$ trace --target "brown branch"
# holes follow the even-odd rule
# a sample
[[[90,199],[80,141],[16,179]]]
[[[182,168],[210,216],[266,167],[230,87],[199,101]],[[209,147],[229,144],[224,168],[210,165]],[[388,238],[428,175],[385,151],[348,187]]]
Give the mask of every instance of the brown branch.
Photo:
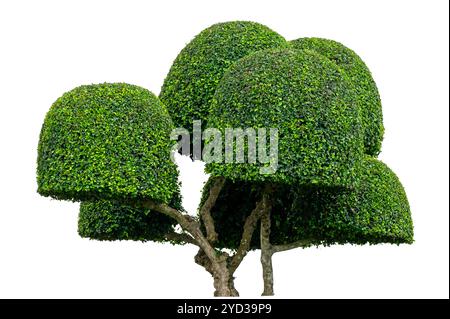
[[[272,257],[273,253],[272,250],[272,246],[270,243],[271,221],[271,204],[269,201],[269,207],[263,213],[261,217],[260,237],[260,241],[261,255],[260,259],[263,271],[263,276],[264,290],[262,296],[274,296],[273,283],[273,272]]]
[[[244,225],[244,229],[240,244],[235,254],[232,256],[229,267],[230,267],[230,273],[233,274],[238,267],[249,250],[253,233],[259,219],[260,219],[262,212],[262,200],[258,202],[256,206],[249,216],[247,217]]]
[[[216,262],[212,264],[216,264],[219,260],[215,250],[210,244],[201,231],[199,223],[196,219],[189,215],[183,213],[171,207],[166,204],[158,203],[148,200],[142,203],[145,208],[157,211],[176,220],[184,231],[190,234],[195,240],[198,246],[204,251],[207,257]]]
[[[180,225],[184,229],[190,232],[195,231],[195,229],[198,225],[196,219],[189,215],[183,213],[171,207],[166,204],[161,203],[157,203],[150,200],[146,200],[148,201],[143,202],[143,206],[146,208],[157,211],[176,220]]]
[[[165,204],[160,203],[156,203],[150,200],[148,200],[143,203],[144,207],[157,211],[176,220],[184,231],[193,237],[196,241],[197,245],[210,261],[210,264],[205,268],[213,273],[215,292],[215,296],[232,296],[237,295],[237,291],[234,288],[234,284],[232,284],[232,274],[228,271],[227,262],[229,258],[228,254],[215,250],[211,244],[203,234],[200,228],[200,223],[196,219],[173,208]]]
[[[193,244],[198,246],[198,245],[194,238],[188,234],[186,233],[178,233],[174,231],[172,232],[170,232],[165,235],[165,239],[172,242],[184,244],[185,243]]]
[[[313,240],[314,239],[303,239],[305,240],[301,240],[287,244],[279,245],[275,245],[271,247],[272,254],[274,253],[281,252],[297,248],[301,248],[308,247],[312,244]]]
[[[272,191],[269,186],[264,189],[262,198],[257,202],[256,206],[249,216],[246,219],[243,232],[241,239],[240,244],[236,252],[231,259],[229,267],[231,276],[236,270],[242,261],[249,251],[253,234],[258,222],[262,215],[265,210],[270,209],[269,196]]]
[[[215,204],[216,201],[225,182],[225,178],[221,177],[217,177],[209,191],[209,195],[208,197],[200,209],[200,215],[205,226],[206,230],[207,238],[210,243],[217,241],[218,235],[215,230],[214,221],[211,215],[211,210]]]

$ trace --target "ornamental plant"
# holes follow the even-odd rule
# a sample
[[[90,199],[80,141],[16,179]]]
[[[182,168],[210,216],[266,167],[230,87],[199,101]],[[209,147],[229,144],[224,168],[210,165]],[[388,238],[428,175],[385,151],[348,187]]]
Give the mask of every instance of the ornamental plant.
[[[250,250],[260,250],[265,295],[273,295],[272,254],[290,249],[322,245],[345,244],[413,243],[413,228],[408,201],[404,190],[396,175],[376,157],[380,150],[384,128],[382,123],[381,104],[374,80],[365,64],[353,51],[334,41],[315,38],[304,38],[288,42],[280,35],[265,26],[254,22],[236,21],[213,25],[200,33],[182,50],[172,65],[158,97],[144,88],[124,83],[106,83],[80,86],[64,94],[54,102],[46,116],[39,139],[37,166],[38,193],[55,199],[81,202],[78,223],[79,236],[97,240],[131,240],[191,244],[199,247],[194,261],[211,274],[216,296],[239,296],[233,280],[235,272]],[[183,209],[177,168],[172,160],[174,128],[185,128],[191,133],[194,120],[211,133],[203,137],[204,152],[200,158],[190,155],[195,159],[204,159],[210,178],[204,187],[197,216],[190,215]],[[237,128],[242,133],[219,142],[217,136],[227,136],[229,128]],[[270,128],[270,144],[258,133]],[[253,152],[269,160],[255,161]],[[210,156],[207,152],[226,156]]]

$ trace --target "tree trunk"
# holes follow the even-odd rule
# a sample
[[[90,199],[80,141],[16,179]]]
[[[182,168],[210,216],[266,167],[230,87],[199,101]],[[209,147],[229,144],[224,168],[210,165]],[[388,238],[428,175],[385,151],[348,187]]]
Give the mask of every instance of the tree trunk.
[[[262,266],[263,274],[264,290],[261,296],[274,296],[273,283],[273,277],[272,254],[273,256],[272,247],[270,241],[271,222],[270,218],[271,210],[271,205],[267,205],[266,209],[261,217],[260,237],[260,241],[261,255],[260,259]]]
[[[182,226],[188,230],[191,235],[197,242],[200,249],[195,258],[195,262],[203,267],[212,275],[215,291],[213,296],[226,297],[231,297],[240,296],[234,285],[234,279],[233,274],[249,250],[252,235],[259,219],[265,216],[264,222],[261,222],[261,248],[262,253],[261,260],[264,270],[264,291],[263,295],[273,295],[273,286],[272,265],[271,261],[272,251],[269,239],[270,233],[270,214],[272,207],[272,201],[273,185],[267,184],[263,192],[262,197],[256,204],[255,208],[247,218],[244,225],[244,229],[239,247],[237,251],[232,258],[225,252],[214,249],[212,245],[217,238],[214,227],[214,221],[210,215],[210,211],[225,180],[216,180],[217,184],[217,190],[211,190],[210,195],[211,203],[202,207],[202,218],[207,229],[208,237],[208,241],[203,235],[199,227],[192,227],[186,217],[182,215],[179,219],[185,223]],[[169,215],[177,215],[170,210],[164,211]]]
[[[272,257],[272,253],[269,251],[261,250],[261,262],[263,270],[264,292],[263,290],[262,296],[272,296],[274,295],[273,284],[273,274]]]
[[[213,264],[209,258],[206,255],[203,250],[200,249],[194,259],[197,264],[203,267],[212,275],[214,282],[213,282],[215,290],[214,296],[231,297],[236,297],[240,295],[234,286],[234,277],[230,272],[228,268],[226,260],[226,256],[223,257],[221,262],[217,262]]]
[[[231,293],[233,297],[239,297],[239,293],[235,287],[234,284],[234,278],[235,277],[231,276],[229,281],[229,285]]]
[[[214,281],[214,285],[215,289],[214,296],[221,297],[236,297],[240,295],[234,286],[234,278],[230,274],[225,263],[219,266],[219,270],[214,271],[214,276],[213,274]]]

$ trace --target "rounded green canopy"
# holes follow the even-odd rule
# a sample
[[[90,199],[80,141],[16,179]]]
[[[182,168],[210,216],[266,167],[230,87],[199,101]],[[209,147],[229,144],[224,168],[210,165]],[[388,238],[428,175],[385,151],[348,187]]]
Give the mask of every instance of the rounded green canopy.
[[[277,33],[265,26],[258,23],[245,21],[232,21],[223,23],[214,24],[197,35],[179,54],[173,64],[164,82],[159,97],[167,107],[176,127],[182,127],[192,131],[193,120],[201,120],[206,124],[210,103],[218,84],[226,70],[237,60],[253,52],[269,48],[287,47],[288,45],[285,39]]]
[[[398,178],[384,163],[372,158],[365,158],[360,173],[358,187],[351,189],[314,186],[310,187],[298,187],[283,185],[276,186],[271,214],[271,229],[270,242],[275,245],[287,244],[301,240],[308,240],[313,245],[346,244],[413,243],[413,227],[409,205],[405,192]],[[254,208],[261,194],[262,185],[246,182],[233,182],[228,179],[211,211],[219,237],[217,247],[234,249],[238,247],[246,218]],[[257,228],[252,239],[252,249],[259,249],[259,228]],[[211,184],[211,178],[203,190],[204,200]]]
[[[354,183],[357,166],[363,155],[363,134],[359,110],[353,88],[347,76],[333,62],[311,50],[272,49],[257,52],[239,60],[227,71],[217,89],[212,103],[208,126],[219,129],[224,137],[228,128],[254,129],[259,134],[259,128],[266,129],[266,136],[259,137],[258,142],[266,140],[269,146],[269,129],[276,129],[278,133],[278,145],[275,168],[271,174],[262,173],[261,168],[268,168],[274,165],[263,163],[261,155],[270,152],[259,152],[255,163],[227,163],[221,162],[207,164],[207,171],[214,176],[223,176],[232,180],[253,181],[266,181],[302,185],[316,184],[332,186],[350,185]]]
[[[171,142],[169,137],[173,124],[166,109],[156,96],[144,88],[123,83],[84,85],[67,92],[54,103],[47,114],[41,131],[38,152],[38,165],[37,170],[38,192],[42,195],[61,199],[76,200],[139,198],[151,199],[168,202],[177,186],[177,169],[170,159]]]
[[[317,38],[301,38],[290,42],[291,47],[302,50],[309,49],[314,51],[322,55],[338,65],[349,77],[357,93],[357,98],[361,111],[362,121],[364,128],[364,144],[366,154],[375,156],[380,152],[384,131],[381,102],[377,87],[369,69],[360,57],[352,50],[340,43],[332,40]]]
[[[160,242],[167,240],[166,235],[171,232],[176,224],[175,220],[160,213],[145,208],[141,208],[128,204],[115,201],[97,200],[98,201],[81,202],[78,223],[78,232],[81,237],[97,240],[106,240],[110,241],[119,240],[152,241]],[[172,208],[182,210],[180,193],[177,191],[169,204]]]

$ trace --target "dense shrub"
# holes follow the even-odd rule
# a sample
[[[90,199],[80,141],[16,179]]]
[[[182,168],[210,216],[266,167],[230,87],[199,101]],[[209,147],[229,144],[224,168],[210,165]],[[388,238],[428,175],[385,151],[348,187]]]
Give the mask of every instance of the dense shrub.
[[[207,170],[215,176],[224,176],[232,180],[267,181],[302,184],[349,185],[354,182],[356,168],[363,155],[363,135],[359,112],[354,91],[347,77],[335,64],[319,54],[309,50],[274,49],[257,52],[241,59],[226,72],[217,89],[212,104],[209,126],[219,128],[224,136],[225,128],[277,128],[279,136],[278,151],[278,166],[276,174],[260,175],[260,168],[265,165],[258,162],[254,164],[247,163],[237,164],[212,163],[207,165]]]
[[[160,213],[146,209],[115,201],[97,200],[98,201],[81,202],[78,223],[78,233],[82,237],[98,240],[125,240],[148,241],[164,241],[167,233],[171,231],[176,222],[175,220]],[[182,210],[181,201],[181,197],[177,191],[169,204],[174,208]]]
[[[200,33],[179,53],[168,74],[161,89],[160,98],[167,107],[176,127],[183,127],[191,131],[193,119],[206,121],[209,111],[209,107],[212,97],[219,82],[225,72],[232,63],[253,52],[268,48],[287,47],[288,45],[284,38],[264,25],[252,22],[241,21],[214,24]]]
[[[376,84],[369,70],[366,65],[356,53],[342,44],[332,40],[317,38],[301,38],[296,40],[290,41],[292,47],[298,49],[308,49],[313,50],[326,57],[337,64],[350,78],[356,90],[358,102],[361,109],[362,121],[364,128],[364,142],[366,155],[367,154],[376,156],[380,151],[384,132],[381,103],[380,98]]]
[[[270,239],[272,244],[285,244],[304,239],[311,239],[311,244],[322,244],[326,245],[350,243],[354,244],[401,243],[411,243],[413,239],[413,228],[408,201],[403,188],[397,177],[383,162],[367,157],[363,162],[360,173],[358,187],[352,190],[344,188],[312,186],[313,187],[279,185],[274,196],[274,203],[271,216],[272,230]],[[256,201],[260,198],[262,186],[254,183],[227,181],[212,211],[212,215],[215,220],[216,229],[219,235],[218,247],[237,248],[241,237],[245,220],[255,206]],[[252,249],[259,248],[259,229],[257,229],[252,240]],[[204,189],[203,194],[207,193],[211,184],[209,180]]]
[[[138,198],[150,198],[168,202],[177,186],[177,168],[170,160],[170,134],[173,124],[164,106],[152,93],[145,89],[132,85],[121,83],[80,86],[66,93],[55,102],[47,114],[41,131],[38,152],[38,166],[37,170],[38,192],[42,195],[62,199],[76,200]]]

